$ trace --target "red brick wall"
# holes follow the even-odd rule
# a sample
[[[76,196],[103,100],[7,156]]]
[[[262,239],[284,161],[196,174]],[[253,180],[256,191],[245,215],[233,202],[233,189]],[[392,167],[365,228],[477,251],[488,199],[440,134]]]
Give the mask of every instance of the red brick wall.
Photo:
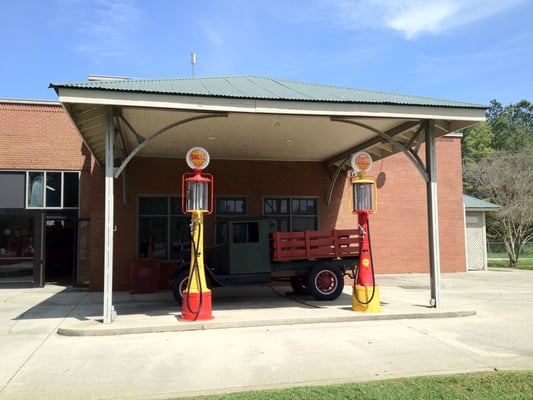
[[[61,106],[54,104],[16,104],[0,103],[0,169],[82,170],[80,190],[80,218],[89,220],[89,251],[80,262],[80,280],[90,279],[90,290],[101,290],[103,286],[104,192],[104,170],[94,162]],[[374,164],[370,175],[378,178],[378,213],[370,217],[374,262],[377,273],[429,272],[426,200],[426,184],[415,166],[401,153]],[[247,162],[212,160],[207,170],[215,176],[215,195],[248,196],[249,215],[262,215],[262,196],[317,196],[319,211],[319,228],[324,229],[352,227],[356,225],[356,216],[351,213],[351,187],[345,175],[340,176],[334,188],[331,204],[325,203],[331,174],[322,163]],[[181,196],[181,173],[189,171],[183,159],[161,159],[136,157],[129,165],[126,172],[127,199],[123,199],[122,177],[115,181],[115,218],[114,289],[126,290],[129,285],[129,264],[136,257],[137,213],[137,199],[139,195],[166,195]],[[437,164],[441,268],[443,272],[466,271],[463,203],[462,192],[460,138],[440,138],[437,142]],[[208,245],[214,240],[213,217],[207,217],[205,240]],[[172,263],[164,263],[162,267],[161,286],[165,286],[166,279],[173,269]]]
[[[426,200],[426,184],[415,166],[401,153],[374,164],[371,174],[378,178],[378,213],[370,217],[374,263],[377,273],[429,272],[429,266]],[[249,215],[262,215],[263,196],[317,196],[319,209],[319,228],[325,229],[353,227],[356,223],[356,216],[351,213],[351,188],[345,174],[339,177],[330,206],[325,201],[330,182],[330,175],[322,163],[288,163],[212,160],[207,170],[215,176],[215,194],[221,196],[244,196],[248,197]],[[121,179],[115,181],[115,217],[116,221],[114,288],[121,290],[127,289],[129,284],[129,265],[136,255],[137,215],[137,200],[139,195],[181,196],[181,173],[189,171],[183,159],[159,159],[138,157],[131,162],[127,169],[128,204],[123,204]],[[437,143],[437,167],[441,260],[441,271],[446,272],[466,271],[463,206],[461,176],[460,138],[440,138]],[[93,171],[93,182],[91,188],[91,231],[95,242],[91,247],[91,289],[101,290],[103,283],[103,194],[104,186],[102,168],[96,167]],[[205,217],[205,241],[208,246],[214,240],[213,217]],[[161,281],[162,288],[174,267],[172,263],[163,263]]]
[[[326,195],[329,185],[329,176],[323,163],[282,163],[249,161],[245,162],[212,160],[207,170],[215,176],[215,195],[220,196],[246,196],[248,200],[248,215],[263,215],[263,195],[282,196],[317,196],[320,214],[319,219],[320,228],[333,228],[337,219],[340,197],[336,197],[330,206],[326,206]],[[181,175],[190,170],[183,159],[162,159],[138,157],[132,160],[127,169],[127,204],[123,204],[121,179],[115,181],[115,220],[117,227],[114,239],[115,249],[114,263],[115,261],[114,284],[117,289],[127,289],[129,282],[129,265],[136,255],[137,215],[137,200],[139,195],[181,196]],[[91,246],[91,265],[93,266],[91,276],[91,288],[101,290],[103,271],[103,215],[104,195],[103,168],[96,167],[93,172],[93,181],[91,185],[91,226],[92,238],[98,242]],[[214,244],[214,216],[205,216],[205,245]],[[174,267],[173,263],[162,263],[161,285],[164,285]],[[281,177],[274,181],[272,177]]]
[[[378,184],[378,213],[370,218],[375,269],[378,273],[429,272],[429,255],[426,189],[426,184],[421,175],[412,163],[403,154],[397,154],[374,164],[372,173],[379,177]],[[448,137],[437,139],[437,164],[438,210],[441,261],[441,271],[446,272],[466,271],[464,224],[460,138]],[[423,146],[420,153],[424,154]]]
[[[89,154],[75,128],[59,104],[20,104],[0,103],[0,169],[16,169],[55,170],[80,170],[86,167],[87,158]]]

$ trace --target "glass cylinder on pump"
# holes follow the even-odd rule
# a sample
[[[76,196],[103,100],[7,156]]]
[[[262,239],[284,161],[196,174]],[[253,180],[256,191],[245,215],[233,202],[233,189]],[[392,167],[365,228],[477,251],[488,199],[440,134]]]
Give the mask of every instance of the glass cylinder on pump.
[[[369,213],[374,213],[376,210],[375,182],[371,180],[360,179],[352,181],[353,189],[353,213],[365,211]]]
[[[197,180],[195,175],[195,177],[186,181],[186,212],[197,211],[209,211],[209,182],[206,178]]]

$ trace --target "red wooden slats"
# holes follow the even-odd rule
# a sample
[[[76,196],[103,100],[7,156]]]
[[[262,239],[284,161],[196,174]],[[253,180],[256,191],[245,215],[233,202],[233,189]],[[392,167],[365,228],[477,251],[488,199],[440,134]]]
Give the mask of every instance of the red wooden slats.
[[[359,255],[359,244],[358,231],[354,229],[349,230],[329,230],[315,231],[293,232],[276,232],[271,234],[272,253],[272,261],[283,261],[308,260],[332,258],[355,257]]]

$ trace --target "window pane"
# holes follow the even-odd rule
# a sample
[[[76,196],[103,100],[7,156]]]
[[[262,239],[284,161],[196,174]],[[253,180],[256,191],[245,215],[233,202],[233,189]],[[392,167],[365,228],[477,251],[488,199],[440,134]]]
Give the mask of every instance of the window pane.
[[[290,231],[289,226],[289,218],[285,217],[281,217],[283,218],[270,218],[270,221],[269,232],[288,232]]]
[[[219,215],[246,215],[247,211],[247,207],[246,198],[227,198],[219,197],[216,201],[216,213]]]
[[[20,172],[4,172],[0,171],[0,208],[26,208],[25,200],[26,188],[25,190],[26,180],[26,173]]]
[[[259,242],[259,230],[257,222],[251,222],[249,223],[237,223],[233,224],[233,237],[232,239],[234,243],[244,243]]]
[[[171,200],[170,210],[170,214],[173,215],[178,215],[182,216],[184,215],[182,211],[182,201],[181,197],[171,197],[170,202]]]
[[[64,175],[64,185],[63,183],[64,192],[63,207],[79,207],[79,175],[76,171],[75,173],[65,172]]]
[[[292,210],[293,214],[304,215],[316,215],[316,199],[292,199]]]
[[[317,229],[316,222],[316,218],[312,217],[293,217],[292,222],[292,231],[298,231],[315,230]]]
[[[46,207],[61,207],[61,200],[62,196],[61,189],[61,172],[46,172]]]
[[[244,199],[237,199],[239,200],[235,200],[235,211],[240,214],[245,214],[247,213],[246,208],[246,203]]]
[[[28,186],[29,184],[28,193],[28,207],[43,207],[44,204],[43,199],[43,188],[44,172],[30,172],[29,175]]]
[[[190,232],[189,219],[186,217],[171,217],[171,248],[170,259],[177,259],[180,254],[181,253],[184,258],[187,259],[187,255],[190,254]]]
[[[23,216],[0,216],[0,282],[14,282],[33,281],[34,244],[33,229],[33,217]]]
[[[139,217],[139,257],[149,257],[151,256],[162,259],[167,259],[167,217]]]
[[[167,215],[168,211],[168,198],[164,197],[139,197],[139,215]]]
[[[266,215],[287,214],[289,213],[288,204],[289,199],[285,198],[265,198],[264,205],[265,213]]]

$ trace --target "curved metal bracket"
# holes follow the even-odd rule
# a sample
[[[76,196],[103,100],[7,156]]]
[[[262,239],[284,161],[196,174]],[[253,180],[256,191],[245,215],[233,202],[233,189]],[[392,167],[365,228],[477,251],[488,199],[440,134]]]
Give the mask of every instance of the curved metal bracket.
[[[156,138],[161,135],[173,128],[191,122],[203,119],[212,118],[222,117],[226,117],[229,115],[226,113],[219,113],[213,114],[200,115],[184,119],[184,120],[173,123],[157,131],[153,135],[146,139],[140,142],[138,146],[133,149],[131,153],[123,160],[120,166],[116,169],[114,174],[114,178],[118,178],[124,169],[131,160],[147,145]]]
[[[347,158],[341,163],[335,171],[333,176],[331,179],[330,184],[328,190],[326,201],[327,201],[327,205],[330,205],[334,187],[336,182],[342,170],[344,165],[351,159]]]
[[[418,155],[411,148],[412,141],[409,142],[407,148],[399,142],[385,133],[373,127],[360,122],[346,119],[336,118],[331,118],[331,121],[341,122],[358,126],[371,131],[377,134],[384,139],[393,145],[401,151],[410,159],[421,174],[424,180],[428,183],[428,174],[424,165],[424,164]],[[417,132],[417,136],[421,133]]]

